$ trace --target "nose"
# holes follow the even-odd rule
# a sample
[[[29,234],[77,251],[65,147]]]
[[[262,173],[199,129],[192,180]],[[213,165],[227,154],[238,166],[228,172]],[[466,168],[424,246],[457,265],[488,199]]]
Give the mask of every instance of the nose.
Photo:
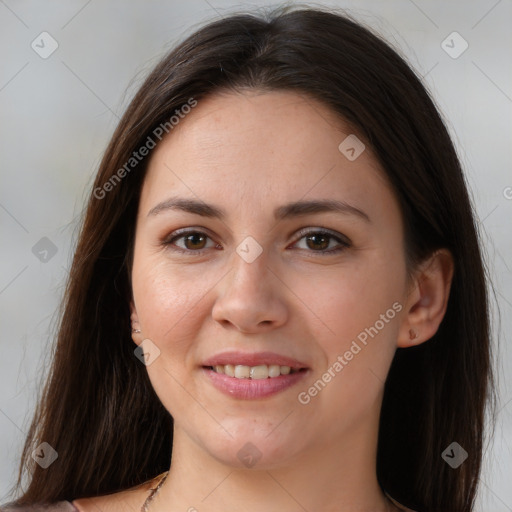
[[[277,328],[286,322],[289,314],[286,296],[286,286],[278,276],[276,271],[270,267],[265,249],[253,262],[247,262],[235,252],[230,260],[231,270],[218,285],[218,293],[212,311],[212,318],[224,327],[230,327],[235,328],[244,333],[256,333]]]

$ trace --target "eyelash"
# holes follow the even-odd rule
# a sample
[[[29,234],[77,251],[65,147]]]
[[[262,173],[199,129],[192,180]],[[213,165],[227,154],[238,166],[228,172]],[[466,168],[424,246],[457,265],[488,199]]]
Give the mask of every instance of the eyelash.
[[[299,237],[294,243],[298,242],[308,235],[327,235],[331,239],[336,240],[341,246],[335,249],[316,251],[312,250],[302,249],[312,253],[316,256],[323,256],[336,254],[350,247],[351,243],[348,239],[344,240],[339,236],[329,230],[322,228],[323,229],[311,230],[302,229],[298,233]],[[171,250],[182,253],[200,255],[209,248],[196,250],[185,249],[175,246],[174,242],[187,236],[187,235],[196,234],[203,235],[211,239],[207,233],[194,229],[188,229],[184,230],[179,230],[173,233],[170,238],[163,241],[163,245],[168,246],[173,246]]]

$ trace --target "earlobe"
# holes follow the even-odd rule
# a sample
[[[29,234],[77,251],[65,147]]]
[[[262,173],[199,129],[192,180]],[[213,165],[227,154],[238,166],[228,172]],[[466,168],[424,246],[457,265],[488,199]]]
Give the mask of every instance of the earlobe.
[[[136,309],[133,300],[131,300],[130,305],[131,317],[130,315],[131,326],[132,338],[135,343],[139,345],[142,339],[140,325]]]
[[[416,273],[414,282],[406,302],[406,314],[402,321],[398,335],[397,346],[403,348],[414,346],[429,340],[437,331],[446,312],[454,270],[454,264],[452,254],[446,249],[439,249],[421,265]]]

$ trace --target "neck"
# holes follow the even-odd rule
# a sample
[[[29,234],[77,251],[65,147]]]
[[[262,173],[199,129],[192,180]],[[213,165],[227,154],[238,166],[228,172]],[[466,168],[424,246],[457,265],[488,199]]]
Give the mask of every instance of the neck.
[[[378,420],[378,413],[370,422],[368,418],[353,427],[335,444],[326,442],[327,438],[318,440],[317,444],[289,459],[264,468],[244,468],[234,467],[213,457],[188,436],[185,432],[175,425],[172,463],[169,474],[150,507],[148,512],[175,511],[200,512],[204,510],[211,512],[222,512],[235,509],[247,512],[275,511],[284,512],[310,511],[321,510],[325,512],[388,512],[397,510],[384,495],[378,483],[376,475],[376,459]]]

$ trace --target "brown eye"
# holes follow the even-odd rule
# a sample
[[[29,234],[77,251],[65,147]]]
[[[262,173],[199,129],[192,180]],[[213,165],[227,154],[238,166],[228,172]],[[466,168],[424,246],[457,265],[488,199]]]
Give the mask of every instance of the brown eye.
[[[305,240],[305,247],[298,247],[301,249],[309,250],[309,252],[316,252],[322,255],[327,255],[340,252],[351,245],[350,241],[341,235],[336,235],[326,231],[321,230],[314,231],[301,231],[300,233],[302,236],[295,245],[297,245],[300,241]],[[334,241],[334,249],[332,246]]]
[[[172,248],[180,252],[199,253],[208,248],[206,244],[210,238],[207,234],[200,231],[194,231],[190,230],[174,236],[164,242],[164,245],[169,246],[175,246]],[[215,246],[214,242],[210,247],[210,248]]]
[[[187,249],[202,249],[204,248],[207,237],[202,234],[198,233],[193,233],[183,237],[184,243]]]
[[[329,245],[329,242],[332,237],[328,235],[322,234],[312,234],[305,237],[306,238],[306,242],[309,248],[314,249],[327,249]]]

